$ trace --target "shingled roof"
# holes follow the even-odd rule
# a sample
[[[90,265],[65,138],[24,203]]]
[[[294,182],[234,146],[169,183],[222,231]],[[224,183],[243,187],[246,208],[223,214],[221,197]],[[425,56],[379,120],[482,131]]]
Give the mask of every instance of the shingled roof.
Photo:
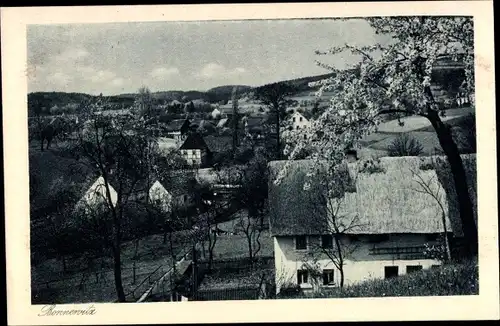
[[[360,161],[348,165],[349,174],[355,182],[355,192],[346,192],[339,208],[338,216],[343,216],[349,221],[356,217],[358,227],[347,233],[367,234],[410,233],[439,233],[443,231],[441,207],[429,195],[418,191],[417,176],[429,182],[435,190],[439,189],[442,193],[448,229],[456,236],[462,236],[457,199],[449,166],[444,157],[439,158],[443,164],[436,169],[419,168],[429,163],[430,157],[388,157],[380,159],[379,165],[383,171],[376,173],[358,172]],[[290,167],[283,180],[276,186],[272,181],[286,162],[282,161],[270,162],[269,167],[272,178],[269,186],[270,220],[271,233],[275,236],[310,234],[318,234],[327,229],[325,224],[327,211],[317,200],[324,193],[319,183],[311,179],[311,188],[304,191],[304,184],[308,179],[306,175],[314,162],[303,160],[290,162]],[[467,175],[471,198],[477,217],[475,155],[462,155]]]
[[[208,147],[203,138],[199,133],[190,133],[184,142],[181,146],[180,149],[208,149]]]

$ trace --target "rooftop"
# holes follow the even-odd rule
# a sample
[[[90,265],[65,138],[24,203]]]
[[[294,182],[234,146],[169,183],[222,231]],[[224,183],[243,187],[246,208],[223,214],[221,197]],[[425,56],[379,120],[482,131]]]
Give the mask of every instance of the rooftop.
[[[442,212],[438,204],[429,194],[421,192],[417,180],[424,180],[436,192],[441,194],[447,220],[448,230],[459,236],[462,234],[457,201],[449,166],[443,157],[439,157],[445,163],[436,169],[421,168],[429,164],[430,157],[386,157],[380,159],[378,165],[383,172],[358,172],[364,161],[360,161],[346,165],[350,180],[354,182],[352,189],[347,189],[340,200],[331,200],[339,209],[337,216],[341,216],[348,223],[353,220],[357,226],[348,232],[359,234],[410,233],[439,233],[443,231]],[[278,235],[317,234],[328,228],[326,224],[328,212],[320,200],[324,193],[318,179],[310,178],[306,175],[314,166],[311,160],[292,161],[283,180],[277,185],[271,182],[269,188],[271,234]],[[475,155],[463,155],[472,200],[476,213],[476,178]],[[285,165],[286,161],[276,161],[269,164],[271,175],[275,176]],[[304,183],[310,179],[311,186],[309,190],[304,190]]]

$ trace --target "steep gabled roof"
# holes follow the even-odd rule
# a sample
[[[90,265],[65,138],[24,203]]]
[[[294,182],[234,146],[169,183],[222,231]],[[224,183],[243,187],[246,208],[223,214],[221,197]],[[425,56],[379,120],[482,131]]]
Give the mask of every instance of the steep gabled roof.
[[[180,129],[184,122],[184,119],[177,119],[179,120],[174,120],[167,124],[165,128],[168,131],[180,131]]]
[[[184,142],[181,146],[180,149],[208,149],[208,147],[203,138],[199,133],[190,133]]]
[[[447,229],[457,236],[462,236],[457,199],[449,166],[444,158],[440,157],[442,164],[436,169],[421,168],[429,164],[430,157],[388,157],[380,159],[379,166],[384,171],[375,173],[359,172],[361,161],[348,165],[349,176],[355,181],[355,191],[347,192],[340,203],[338,214],[348,222],[354,220],[358,226],[348,232],[360,234],[407,233],[443,233],[442,212],[437,202],[428,194],[417,191],[419,187],[417,181],[420,177],[436,191],[440,191],[447,221]],[[309,179],[305,176],[314,162],[304,160],[291,162],[290,169],[278,186],[270,180],[269,191],[271,234],[278,235],[316,234],[326,229],[327,211],[317,199],[322,196],[323,191],[319,183],[311,179],[311,188],[304,191],[304,184]],[[462,155],[467,175],[471,198],[476,212],[477,208],[475,155]],[[284,167],[285,161],[278,161],[269,163],[271,176],[275,176]]]

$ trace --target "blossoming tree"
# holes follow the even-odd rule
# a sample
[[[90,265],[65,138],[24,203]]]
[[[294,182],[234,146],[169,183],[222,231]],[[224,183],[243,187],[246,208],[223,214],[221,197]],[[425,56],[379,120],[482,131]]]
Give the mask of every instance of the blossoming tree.
[[[474,64],[473,23],[472,18],[462,17],[379,17],[366,19],[376,33],[390,36],[390,41],[385,44],[358,47],[347,44],[331,48],[324,52],[316,51],[317,55],[337,54],[347,52],[358,57],[359,61],[352,69],[340,70],[322,62],[316,62],[321,66],[334,72],[334,76],[316,83],[319,87],[318,96],[326,91],[333,92],[329,107],[316,119],[312,121],[311,128],[301,133],[296,133],[295,138],[290,140],[285,150],[292,159],[305,148],[314,149],[310,157],[319,160],[327,160],[332,167],[338,165],[344,158],[346,149],[354,145],[364,136],[376,130],[379,123],[389,114],[398,119],[405,116],[420,116],[429,120],[436,133],[443,151],[449,162],[453,176],[455,189],[457,194],[463,231],[470,255],[476,254],[478,238],[471,200],[466,181],[466,175],[460,155],[449,126],[443,122],[441,118],[445,112],[439,104],[431,87],[436,81],[436,63],[444,57],[462,62],[464,72],[460,87],[460,93],[472,98],[474,93]]]

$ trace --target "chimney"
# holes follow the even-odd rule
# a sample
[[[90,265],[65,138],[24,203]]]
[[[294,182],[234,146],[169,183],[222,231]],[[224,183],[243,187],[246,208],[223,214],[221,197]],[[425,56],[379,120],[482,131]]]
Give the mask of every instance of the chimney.
[[[351,150],[347,150],[346,153],[347,162],[350,163],[356,162],[358,160],[357,151],[353,149],[349,149]]]

